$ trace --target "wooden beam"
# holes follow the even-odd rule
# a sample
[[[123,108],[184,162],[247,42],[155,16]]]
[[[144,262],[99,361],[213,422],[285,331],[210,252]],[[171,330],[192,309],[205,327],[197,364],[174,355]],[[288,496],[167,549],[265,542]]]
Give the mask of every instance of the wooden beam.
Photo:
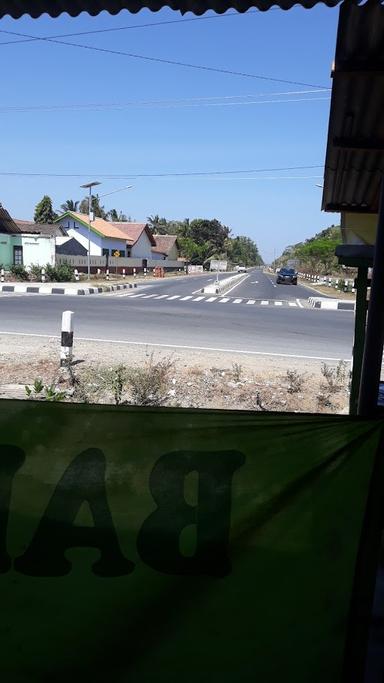
[[[384,151],[384,141],[379,140],[372,138],[371,139],[365,138],[334,137],[333,142],[333,146],[340,149],[350,150],[367,151]]]

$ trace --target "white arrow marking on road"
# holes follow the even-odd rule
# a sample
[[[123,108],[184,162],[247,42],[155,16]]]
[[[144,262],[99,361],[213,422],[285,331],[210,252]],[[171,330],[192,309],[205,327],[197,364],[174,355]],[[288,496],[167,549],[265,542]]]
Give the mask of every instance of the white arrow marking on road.
[[[251,300],[253,299],[249,300],[246,302],[248,306],[249,305],[255,304],[255,300]]]

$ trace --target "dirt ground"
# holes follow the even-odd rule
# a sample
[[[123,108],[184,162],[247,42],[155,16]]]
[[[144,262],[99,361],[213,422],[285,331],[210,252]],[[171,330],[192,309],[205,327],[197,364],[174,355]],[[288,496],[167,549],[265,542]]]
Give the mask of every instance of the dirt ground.
[[[162,405],[187,407],[337,413],[348,413],[348,393],[349,367],[345,365],[325,365],[318,361],[290,358],[184,350],[154,351],[149,347],[107,343],[76,341],[71,371],[60,369],[60,343],[58,337],[47,338],[31,336],[0,335],[0,398],[27,398],[26,385],[31,387],[31,398],[44,398],[46,389],[51,388],[47,395],[52,401],[58,397],[65,400],[107,403],[128,403],[140,405]],[[37,379],[43,387],[37,395],[32,386]]]

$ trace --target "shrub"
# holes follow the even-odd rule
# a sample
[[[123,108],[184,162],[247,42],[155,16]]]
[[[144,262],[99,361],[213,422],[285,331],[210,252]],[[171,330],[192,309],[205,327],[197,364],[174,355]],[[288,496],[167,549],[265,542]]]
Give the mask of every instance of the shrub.
[[[29,271],[30,279],[34,280],[35,281],[40,281],[41,279],[41,266],[37,264],[31,264],[29,267]]]
[[[298,393],[302,390],[303,385],[305,381],[305,375],[300,373],[296,370],[287,370],[286,375],[288,383],[288,388],[287,390],[289,394]]]
[[[339,361],[336,368],[332,368],[325,363],[322,363],[321,372],[326,382],[320,385],[321,390],[325,393],[329,393],[330,394],[339,392],[346,387],[348,376],[347,363],[344,361]]]
[[[168,395],[168,388],[170,372],[174,365],[174,361],[170,358],[165,358],[156,362],[152,353],[145,366],[130,368],[127,371],[127,382],[131,391],[132,401],[135,405],[150,406],[161,406],[166,402]]]
[[[10,271],[16,278],[20,280],[27,281],[29,280],[29,275],[27,271],[26,270],[24,265],[12,265],[10,269]]]
[[[46,265],[45,270],[47,278],[51,281],[57,282],[61,282],[72,281],[74,278],[74,269],[69,263],[63,263],[56,266],[53,266],[49,264]]]

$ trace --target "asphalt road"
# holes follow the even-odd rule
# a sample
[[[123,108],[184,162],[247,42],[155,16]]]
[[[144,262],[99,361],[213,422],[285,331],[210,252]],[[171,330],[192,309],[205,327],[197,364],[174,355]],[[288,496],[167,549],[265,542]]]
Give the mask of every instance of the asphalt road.
[[[107,340],[172,348],[198,348],[270,355],[289,356],[338,360],[351,358],[353,323],[353,313],[349,311],[330,311],[302,307],[311,292],[305,288],[283,285],[274,288],[272,278],[255,269],[245,281],[226,296],[221,298],[199,295],[200,289],[210,276],[164,280],[154,284],[139,285],[137,290],[85,297],[76,297],[28,295],[0,297],[0,344],[6,344],[6,333],[59,335],[62,310],[69,309],[75,311],[75,338]]]

